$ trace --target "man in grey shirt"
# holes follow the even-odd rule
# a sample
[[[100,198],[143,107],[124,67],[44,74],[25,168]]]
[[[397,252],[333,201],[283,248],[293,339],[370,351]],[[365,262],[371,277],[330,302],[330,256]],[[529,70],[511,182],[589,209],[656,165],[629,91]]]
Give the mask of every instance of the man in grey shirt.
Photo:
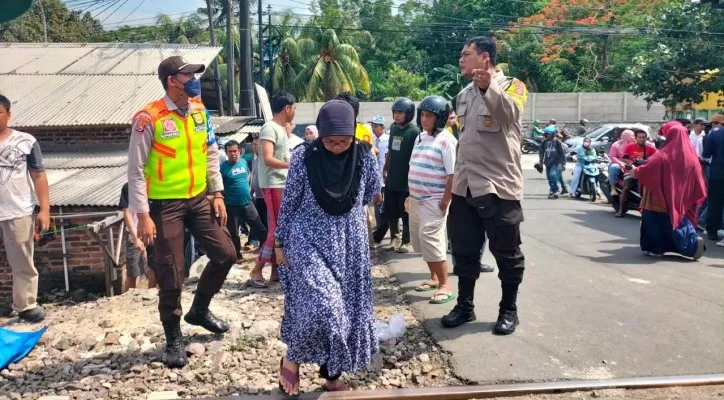
[[[288,149],[288,134],[285,126],[293,121],[296,109],[296,99],[290,94],[281,92],[271,98],[270,105],[274,115],[272,120],[264,124],[261,129],[259,137],[261,157],[256,168],[258,172],[258,181],[267,209],[267,236],[265,242],[260,248],[256,266],[251,272],[248,284],[253,287],[262,288],[267,286],[262,274],[262,268],[267,263],[272,263],[271,282],[279,281],[278,266],[274,251],[275,232],[277,224],[277,220],[281,205],[281,198],[286,182],[290,156]]]

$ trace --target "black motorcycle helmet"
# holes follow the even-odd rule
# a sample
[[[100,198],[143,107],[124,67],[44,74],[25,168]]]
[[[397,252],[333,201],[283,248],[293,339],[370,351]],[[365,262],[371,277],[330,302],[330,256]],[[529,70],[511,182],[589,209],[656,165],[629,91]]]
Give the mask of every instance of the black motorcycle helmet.
[[[425,98],[421,101],[418,107],[417,118],[417,124],[422,131],[421,118],[421,111],[427,111],[431,112],[437,116],[436,127],[436,131],[444,129],[446,126],[448,117],[451,110],[450,106],[447,100],[440,96],[434,95]]]
[[[413,119],[415,115],[415,106],[414,102],[410,99],[405,97],[401,97],[396,99],[391,108],[393,112],[396,111],[403,112],[405,115],[405,124],[410,123]]]

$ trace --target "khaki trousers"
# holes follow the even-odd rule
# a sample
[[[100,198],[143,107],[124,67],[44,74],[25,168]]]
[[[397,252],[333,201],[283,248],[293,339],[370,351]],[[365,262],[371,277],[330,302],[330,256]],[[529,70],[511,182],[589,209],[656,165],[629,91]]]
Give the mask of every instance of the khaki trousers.
[[[10,266],[13,279],[13,302],[12,307],[15,312],[22,312],[37,307],[38,279],[38,272],[35,267],[33,259],[34,251],[34,216],[30,215],[10,220],[0,221],[0,239],[4,244],[5,252]]]

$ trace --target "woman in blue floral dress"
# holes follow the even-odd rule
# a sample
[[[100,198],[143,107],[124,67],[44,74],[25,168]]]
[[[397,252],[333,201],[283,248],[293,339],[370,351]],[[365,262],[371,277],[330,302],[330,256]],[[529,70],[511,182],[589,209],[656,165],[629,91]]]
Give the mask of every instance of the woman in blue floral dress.
[[[321,107],[317,121],[319,138],[293,151],[276,232],[276,252],[281,265],[279,271],[285,298],[285,311],[281,327],[282,341],[288,345],[286,356],[282,358],[279,385],[281,393],[288,397],[296,397],[299,392],[299,363],[320,364],[320,376],[326,380],[323,390],[333,391],[348,390],[339,380],[341,372],[352,372],[365,367],[378,348],[374,323],[371,263],[364,206],[374,199],[381,202],[377,164],[369,145],[354,139],[355,123],[353,107],[343,101],[333,100]]]

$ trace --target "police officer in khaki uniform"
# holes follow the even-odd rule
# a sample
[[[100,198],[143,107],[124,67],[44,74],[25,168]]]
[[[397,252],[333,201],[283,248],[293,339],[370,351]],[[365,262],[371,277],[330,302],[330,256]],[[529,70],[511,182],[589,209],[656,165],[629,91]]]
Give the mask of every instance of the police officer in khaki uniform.
[[[525,85],[518,80],[506,77],[502,71],[496,70],[496,45],[493,37],[474,37],[466,42],[459,60],[462,75],[474,81],[457,95],[456,108],[460,125],[458,153],[452,190],[453,194],[448,217],[448,232],[459,278],[459,295],[456,307],[441,320],[445,327],[455,327],[475,319],[473,298],[476,281],[480,275],[481,253],[486,237],[490,240],[489,247],[497,262],[502,289],[502,299],[499,305],[499,315],[493,331],[497,334],[512,334],[518,322],[516,302],[518,289],[523,277],[524,257],[520,249],[521,240],[520,227],[523,217],[520,201],[523,197],[523,177],[520,146],[522,127],[521,117],[527,94]]]

